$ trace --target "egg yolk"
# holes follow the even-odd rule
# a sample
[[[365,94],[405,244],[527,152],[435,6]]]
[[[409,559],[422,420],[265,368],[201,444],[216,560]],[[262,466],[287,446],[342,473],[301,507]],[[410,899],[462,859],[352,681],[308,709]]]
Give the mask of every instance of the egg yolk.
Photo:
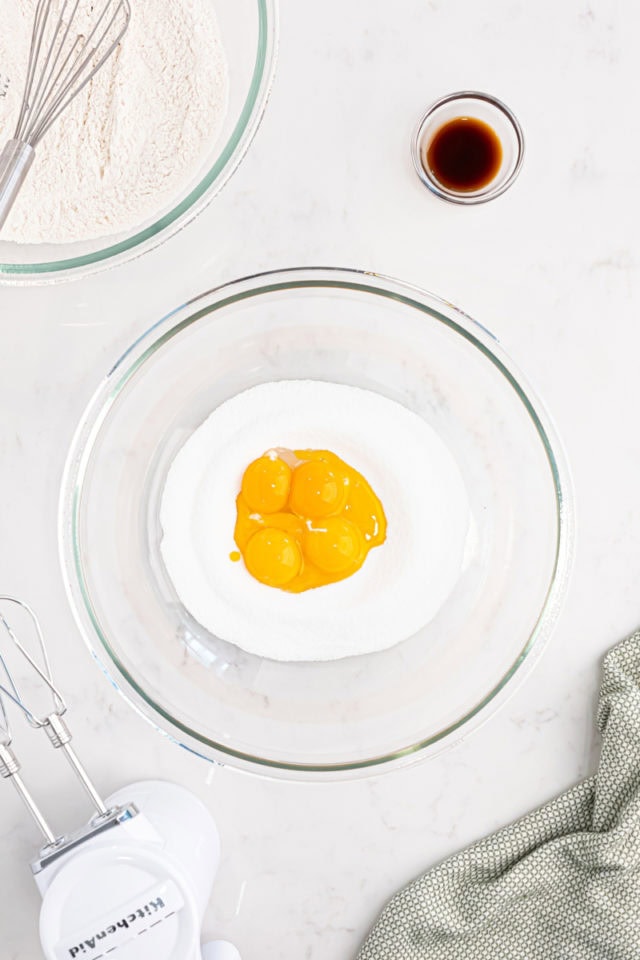
[[[273,513],[285,508],[289,497],[292,471],[288,464],[277,457],[263,456],[251,463],[245,472],[242,482],[242,494],[251,509],[261,513]]]
[[[236,503],[237,512],[234,539],[248,572],[261,583],[291,592],[301,592],[345,579],[360,569],[371,549],[385,542],[387,523],[382,505],[366,479],[339,457],[328,451],[276,449],[268,452],[251,463],[245,471]],[[238,560],[238,551],[232,552],[231,559]]]
[[[299,573],[302,563],[302,552],[295,538],[278,528],[265,527],[252,535],[245,548],[244,559],[248,570],[258,580],[271,586],[281,587],[287,584]]]
[[[293,473],[289,503],[291,511],[299,516],[317,518],[327,517],[337,513],[345,504],[348,479],[335,473],[326,461],[315,460],[300,464]]]
[[[364,551],[363,538],[358,528],[348,520],[338,517],[330,517],[319,527],[311,527],[305,539],[304,546],[305,554],[310,562],[326,574],[339,574],[352,572],[354,565],[359,565]]]

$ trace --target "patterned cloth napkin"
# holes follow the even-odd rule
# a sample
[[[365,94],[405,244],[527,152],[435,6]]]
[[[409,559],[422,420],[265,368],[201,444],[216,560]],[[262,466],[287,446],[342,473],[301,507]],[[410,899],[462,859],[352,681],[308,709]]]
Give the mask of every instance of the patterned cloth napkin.
[[[640,631],[611,650],[604,662],[597,721],[604,740],[597,774],[521,820],[456,855],[410,884],[389,902],[358,955],[358,960],[601,960],[638,960],[640,956]]]

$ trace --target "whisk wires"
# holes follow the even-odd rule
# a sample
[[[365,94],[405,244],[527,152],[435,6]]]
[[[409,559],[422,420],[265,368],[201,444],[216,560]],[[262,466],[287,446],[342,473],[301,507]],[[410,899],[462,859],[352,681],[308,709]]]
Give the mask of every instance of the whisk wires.
[[[129,0],[101,0],[101,9],[89,27],[86,35],[79,32],[76,20],[81,4],[86,5],[87,0],[38,0],[35,15],[23,98],[14,138],[35,147],[57,119],[92,79],[117,48],[128,27],[131,14]],[[99,4],[93,0],[91,10]]]

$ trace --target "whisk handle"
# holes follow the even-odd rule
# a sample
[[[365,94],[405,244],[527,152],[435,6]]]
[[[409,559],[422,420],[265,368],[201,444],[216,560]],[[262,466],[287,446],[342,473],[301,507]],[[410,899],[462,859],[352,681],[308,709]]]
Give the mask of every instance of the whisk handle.
[[[35,155],[35,149],[30,145],[19,140],[12,139],[8,141],[0,155],[0,230],[1,230],[20,191],[33,162]]]

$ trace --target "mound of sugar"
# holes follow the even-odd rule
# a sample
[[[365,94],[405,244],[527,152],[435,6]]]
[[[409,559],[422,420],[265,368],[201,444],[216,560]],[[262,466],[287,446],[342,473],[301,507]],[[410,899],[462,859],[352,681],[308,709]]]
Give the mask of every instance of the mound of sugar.
[[[276,660],[328,660],[383,650],[413,635],[435,615],[453,589],[462,568],[470,515],[466,489],[454,458],[434,430],[418,415],[377,393],[343,385],[314,381],[280,381],[253,387],[222,404],[188,439],[169,468],[161,504],[162,554],[166,569],[184,606],[208,631],[254,654]],[[330,449],[365,476],[381,500],[388,520],[387,542],[371,552],[362,568],[347,580],[298,594],[273,589],[254,580],[241,563],[231,563],[229,556],[234,549],[235,500],[245,468],[254,459],[272,447]]]

